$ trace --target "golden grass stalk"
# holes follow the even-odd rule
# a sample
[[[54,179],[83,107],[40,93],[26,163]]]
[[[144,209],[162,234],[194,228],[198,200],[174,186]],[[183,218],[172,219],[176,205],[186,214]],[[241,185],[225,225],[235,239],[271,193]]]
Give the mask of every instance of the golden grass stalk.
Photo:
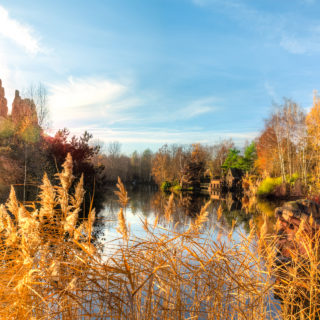
[[[220,204],[217,211],[217,220],[219,221],[221,219],[223,211],[221,204]]]
[[[127,192],[120,178],[121,177],[118,177],[118,181],[117,185],[116,185],[119,191],[115,191],[114,193],[118,196],[120,204],[125,208],[127,205],[130,199],[127,194]]]
[[[128,229],[124,215],[123,210],[123,208],[120,208],[118,215],[118,226],[117,230],[122,236],[125,241],[128,241],[129,234]]]
[[[53,187],[45,177],[41,191],[39,207],[25,207],[17,201],[13,190],[6,207],[0,205],[0,319],[126,319],[146,320],[157,319],[213,319],[217,320],[234,319],[240,320],[295,319],[315,320],[319,318],[319,281],[320,277],[319,258],[319,231],[309,235],[301,231],[298,239],[304,245],[305,251],[304,259],[297,259],[292,263],[268,269],[268,261],[273,261],[277,243],[275,237],[263,231],[255,233],[251,232],[249,237],[239,234],[240,241],[222,239],[219,241],[200,232],[209,216],[207,203],[187,230],[179,232],[162,228],[156,222],[151,229],[147,221],[148,238],[140,239],[130,234],[122,207],[118,215],[118,229],[126,242],[110,241],[101,248],[97,241],[95,251],[91,237],[95,215],[92,209],[87,220],[81,223],[72,221],[74,212],[81,207],[83,192],[80,181],[74,194],[70,195],[70,158],[61,175],[60,185]],[[119,191],[123,204],[128,202],[124,187],[120,185]],[[264,247],[259,249],[259,236],[263,238]],[[275,291],[280,300],[272,298]]]
[[[167,222],[170,222],[171,221],[171,217],[173,212],[174,204],[174,193],[171,193],[171,194],[168,201],[166,206],[165,209],[165,213],[164,215]]]

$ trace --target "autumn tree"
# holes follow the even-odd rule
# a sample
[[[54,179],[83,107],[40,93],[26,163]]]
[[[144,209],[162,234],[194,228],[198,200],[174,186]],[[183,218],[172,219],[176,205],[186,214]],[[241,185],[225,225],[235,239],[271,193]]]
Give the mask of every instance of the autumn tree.
[[[284,99],[283,105],[274,105],[274,111],[265,122],[265,128],[257,140],[257,153],[258,157],[257,164],[261,172],[265,170],[268,174],[281,177],[283,182],[292,177],[293,173],[298,173],[301,175],[306,175],[301,173],[302,168],[300,164],[304,156],[305,148],[305,143],[303,143],[305,137],[304,133],[305,120],[305,116],[303,111],[299,105],[290,99]]]
[[[234,143],[231,138],[226,140],[223,140],[216,144],[210,147],[209,148],[210,158],[208,161],[207,165],[210,171],[212,176],[220,176],[222,171],[222,166],[228,156],[229,150],[235,147]]]
[[[315,93],[313,102],[313,106],[312,108],[306,117],[306,121],[309,143],[312,149],[312,157],[311,155],[313,166],[313,174],[314,180],[317,190],[320,190],[320,99]]]
[[[180,183],[182,188],[189,187],[196,189],[200,187],[200,180],[204,175],[206,168],[206,164],[209,156],[207,151],[204,147],[199,144],[193,144],[191,154],[187,160],[182,172],[181,182]]]
[[[172,181],[173,177],[171,174],[170,169],[170,155],[168,147],[168,145],[163,145],[158,151],[155,155],[152,162],[152,174],[156,183],[159,185],[163,182],[167,180]]]
[[[273,128],[266,123],[264,131],[261,134],[256,140],[257,156],[256,165],[258,169],[260,174],[266,173],[267,175],[274,176],[280,176],[280,170],[277,152],[276,136]]]
[[[140,175],[142,181],[145,182],[150,183],[152,178],[151,175],[153,152],[149,149],[145,149],[147,150],[144,150],[141,156],[141,160],[140,162],[141,166]]]

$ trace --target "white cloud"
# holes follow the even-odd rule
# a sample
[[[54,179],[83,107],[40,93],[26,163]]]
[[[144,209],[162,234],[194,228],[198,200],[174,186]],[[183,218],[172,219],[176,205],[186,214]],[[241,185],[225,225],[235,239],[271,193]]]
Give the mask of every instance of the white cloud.
[[[254,139],[258,134],[256,131],[248,132],[216,131],[200,130],[185,129],[187,130],[175,130],[167,128],[143,128],[137,127],[133,129],[101,128],[94,126],[86,126],[84,127],[78,127],[71,130],[73,134],[80,135],[86,130],[93,134],[93,137],[107,143],[114,141],[119,141],[120,143],[129,145],[134,144],[140,144],[144,146],[144,148],[153,145],[159,146],[168,143],[187,144],[194,143],[213,144],[221,139],[232,138],[238,145],[242,145],[245,141]]]
[[[126,87],[118,83],[103,79],[87,78],[82,79],[69,77],[68,81],[66,82],[50,86],[50,104],[55,108],[63,109],[70,108],[75,108],[109,102],[113,101],[117,98],[125,93]]]
[[[62,83],[49,85],[49,105],[53,118],[53,122],[56,127],[74,126],[74,125],[85,122],[90,123],[95,123],[109,125],[118,122],[124,121],[130,118],[126,111],[139,104],[139,99],[129,95],[129,90],[127,86],[117,82],[106,79],[94,78],[74,78],[70,77],[67,81]]]
[[[28,26],[23,24],[16,20],[11,18],[7,10],[0,5],[0,35],[6,38],[10,39],[20,46],[24,48],[28,53],[35,54],[41,52],[41,50],[38,39],[34,35],[34,31]]]

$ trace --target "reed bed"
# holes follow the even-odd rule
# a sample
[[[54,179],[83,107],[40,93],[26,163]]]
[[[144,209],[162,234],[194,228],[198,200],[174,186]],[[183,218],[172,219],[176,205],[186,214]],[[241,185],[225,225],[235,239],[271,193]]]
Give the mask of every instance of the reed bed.
[[[0,206],[0,229],[1,237],[0,260],[0,319],[127,319],[134,320],[165,319],[317,319],[319,311],[319,269],[318,244],[319,234],[315,233],[312,238],[301,231],[298,240],[306,246],[306,255],[302,260],[292,254],[292,263],[276,267],[274,262],[277,254],[277,238],[268,234],[265,223],[259,231],[252,226],[250,234],[242,237],[240,242],[232,240],[232,234],[229,239],[219,240],[210,233],[203,235],[202,226],[208,219],[207,205],[203,207],[196,219],[182,232],[168,230],[158,225],[158,218],[151,224],[146,220],[141,222],[147,234],[146,238],[140,239],[131,235],[125,212],[129,200],[122,182],[118,181],[118,196],[122,207],[118,215],[118,226],[119,238],[112,243],[100,244],[93,236],[95,217],[94,209],[90,208],[87,220],[79,221],[78,217],[81,210],[84,193],[82,177],[71,193],[70,189],[74,182],[71,158],[69,154],[61,172],[57,176],[59,183],[55,186],[44,176],[38,203],[26,206],[18,202],[13,188],[6,204]],[[173,209],[173,196],[169,199],[164,215],[166,220],[171,221]],[[218,218],[222,216],[221,207],[218,211]],[[274,300],[274,292],[279,298]]]

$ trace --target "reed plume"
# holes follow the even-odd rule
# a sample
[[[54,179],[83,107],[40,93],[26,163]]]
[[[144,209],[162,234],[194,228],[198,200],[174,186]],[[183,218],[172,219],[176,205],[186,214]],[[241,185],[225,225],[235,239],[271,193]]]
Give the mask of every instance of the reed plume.
[[[102,244],[91,238],[95,219],[95,211],[90,209],[87,220],[81,221],[77,218],[82,205],[84,195],[82,178],[78,181],[73,194],[71,186],[74,180],[72,173],[72,160],[69,155],[59,176],[59,184],[54,187],[44,175],[38,203],[27,207],[17,201],[13,187],[7,204],[0,206],[0,319],[49,319],[124,319],[148,320],[155,319],[205,319],[216,320],[235,319],[240,320],[295,319],[319,320],[320,301],[319,232],[314,230],[311,236],[301,229],[297,236],[306,251],[302,259],[296,259],[286,264],[268,269],[268,263],[275,259],[274,255],[277,243],[273,237],[263,229],[257,232],[252,228],[249,237],[237,232],[238,241],[221,236],[220,241],[200,231],[208,219],[210,202],[206,203],[189,227],[181,230],[169,230],[161,226],[158,215],[152,229],[147,221],[148,238],[141,238],[130,234],[123,208],[118,213],[118,230],[125,241],[112,240]],[[123,184],[119,179],[118,194],[122,206],[127,206],[129,200]],[[259,247],[259,237],[263,238],[263,248]],[[170,195],[167,207],[171,206],[173,201]],[[276,292],[278,299],[272,298]]]
[[[130,199],[127,194],[127,192],[119,176],[118,179],[118,183],[116,185],[118,189],[118,191],[113,192],[118,196],[120,204],[125,208],[127,205]]]
[[[118,226],[117,230],[122,236],[125,241],[128,241],[129,234],[126,222],[123,211],[123,208],[120,208],[118,215]]]
[[[171,220],[171,216],[173,212],[174,204],[174,193],[171,193],[171,194],[167,203],[166,208],[165,206],[165,211],[164,215],[167,222],[170,222]]]

